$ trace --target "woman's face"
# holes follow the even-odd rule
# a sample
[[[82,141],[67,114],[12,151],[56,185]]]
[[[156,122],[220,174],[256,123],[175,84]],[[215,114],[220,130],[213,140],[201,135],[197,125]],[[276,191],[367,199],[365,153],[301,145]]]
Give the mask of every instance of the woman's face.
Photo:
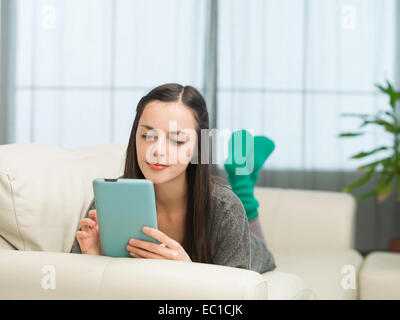
[[[197,146],[197,136],[196,132],[197,124],[192,110],[188,107],[181,103],[175,102],[164,102],[156,100],[150,102],[146,105],[140,118],[136,135],[136,147],[138,164],[145,178],[150,180],[155,184],[161,184],[175,179],[185,173],[187,167]],[[159,164],[168,166],[159,171],[150,164]]]

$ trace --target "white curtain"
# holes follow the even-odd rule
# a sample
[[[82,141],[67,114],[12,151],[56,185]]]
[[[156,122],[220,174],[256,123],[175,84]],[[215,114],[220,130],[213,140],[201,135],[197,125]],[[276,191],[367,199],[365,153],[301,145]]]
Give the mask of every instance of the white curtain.
[[[167,82],[176,82],[192,85],[201,90],[203,85],[204,34],[206,15],[206,2],[193,0],[35,0],[17,0],[17,31],[16,110],[16,143],[26,142],[41,143],[66,147],[75,147],[111,143],[127,143],[139,99],[151,88]]]
[[[360,151],[372,149],[390,141],[376,130],[363,137],[351,139],[337,138],[338,133],[346,131],[356,131],[360,123],[359,119],[339,117],[341,113],[371,113],[380,109],[389,109],[388,99],[379,93],[373,84],[382,83],[387,79],[394,82],[395,67],[395,44],[396,0],[387,0],[219,0],[218,65],[218,127],[235,129],[242,128],[253,130],[256,135],[266,135],[276,143],[276,149],[266,163],[265,168],[288,170],[351,170],[366,162],[349,160],[350,156]]]

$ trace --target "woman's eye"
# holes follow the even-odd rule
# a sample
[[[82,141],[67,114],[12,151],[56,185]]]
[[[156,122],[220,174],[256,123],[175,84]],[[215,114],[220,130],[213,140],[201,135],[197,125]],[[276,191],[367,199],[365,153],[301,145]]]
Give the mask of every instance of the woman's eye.
[[[146,135],[142,135],[142,138],[147,139],[153,141],[155,137],[156,136]]]
[[[176,141],[178,140],[172,140],[173,143],[179,145],[186,143],[183,141],[178,141],[180,140]]]
[[[156,136],[146,135],[144,134],[142,135],[141,136],[141,137],[147,140],[155,141],[153,140],[156,138],[158,137]],[[170,140],[175,144],[180,145],[185,143],[185,141],[174,140]]]

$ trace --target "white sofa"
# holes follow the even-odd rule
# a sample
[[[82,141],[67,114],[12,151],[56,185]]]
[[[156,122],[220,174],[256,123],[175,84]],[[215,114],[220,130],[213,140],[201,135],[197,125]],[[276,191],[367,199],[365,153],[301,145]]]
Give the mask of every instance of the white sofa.
[[[360,281],[360,299],[365,300],[400,300],[400,252],[388,252],[376,251],[368,254],[365,258],[359,275]]]
[[[358,299],[358,285],[354,288],[343,285],[347,270],[353,270],[357,281],[362,258],[354,248],[354,219],[356,203],[352,195],[330,192],[256,187],[255,194],[260,203],[260,218],[268,245],[275,257],[277,269],[263,274],[242,269],[209,264],[126,258],[114,258],[70,253],[76,230],[93,196],[92,179],[100,177],[116,177],[122,175],[126,145],[117,144],[75,149],[60,148],[36,144],[12,144],[0,146],[0,299]]]

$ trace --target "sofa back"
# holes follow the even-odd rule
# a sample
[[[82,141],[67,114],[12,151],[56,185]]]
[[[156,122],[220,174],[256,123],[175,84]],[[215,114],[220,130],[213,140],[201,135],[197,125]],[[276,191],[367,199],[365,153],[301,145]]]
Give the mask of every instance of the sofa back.
[[[312,250],[317,249],[347,249],[354,248],[355,240],[355,225],[356,201],[353,195],[345,193],[326,191],[291,189],[278,188],[256,187],[254,193],[260,204],[259,209],[259,218],[268,246],[273,252],[277,250],[294,251],[300,249]]]
[[[37,144],[11,144],[0,146],[0,248],[33,251],[69,252],[73,244],[75,233],[79,226],[79,220],[84,216],[93,196],[92,180],[96,178],[103,177],[119,177],[123,172],[126,146],[117,144],[84,148],[67,149]]]
[[[124,167],[126,145],[116,144],[84,148],[67,149],[37,144],[12,144],[0,146],[0,248],[36,251],[70,252],[76,231],[79,226],[79,220],[84,216],[93,196],[92,180],[97,178],[122,176]],[[354,222],[356,203],[352,195],[335,192],[256,187],[255,196],[260,203],[259,212],[260,221],[269,247],[272,251],[321,248],[354,248]]]

